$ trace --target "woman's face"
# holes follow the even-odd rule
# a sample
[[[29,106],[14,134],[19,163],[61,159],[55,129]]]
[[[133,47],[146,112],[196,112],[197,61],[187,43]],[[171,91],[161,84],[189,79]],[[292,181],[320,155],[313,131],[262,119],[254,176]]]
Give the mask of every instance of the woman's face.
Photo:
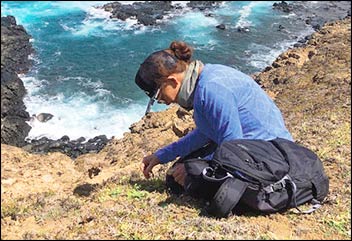
[[[183,80],[184,73],[177,73],[169,76],[168,76],[166,80],[164,80],[160,86],[160,91],[157,97],[158,103],[163,103],[167,105],[178,102],[177,101],[177,96]]]

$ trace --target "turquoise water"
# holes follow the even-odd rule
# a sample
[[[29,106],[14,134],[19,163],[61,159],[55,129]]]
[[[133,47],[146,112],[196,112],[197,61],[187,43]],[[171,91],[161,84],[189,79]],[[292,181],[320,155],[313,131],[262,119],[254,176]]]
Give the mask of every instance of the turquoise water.
[[[227,2],[218,9],[211,11],[215,17],[207,17],[200,11],[172,13],[158,26],[146,27],[137,25],[135,20],[122,21],[109,19],[108,13],[92,7],[96,5],[102,5],[108,1],[85,2],[75,1],[70,2],[50,1],[45,2],[33,1],[27,2],[1,1],[1,16],[11,15],[15,16],[17,23],[23,25],[32,37],[32,43],[36,52],[32,57],[35,63],[29,73],[21,77],[28,92],[24,101],[30,115],[43,112],[53,113],[54,118],[46,123],[29,123],[33,126],[28,138],[38,138],[44,136],[54,139],[67,135],[72,139],[82,136],[89,138],[103,134],[109,136],[122,137],[130,125],[142,118],[148,99],[134,83],[134,77],[139,65],[151,52],[165,48],[174,40],[183,40],[195,47],[195,57],[206,63],[219,63],[229,65],[249,74],[259,71],[266,67],[283,51],[294,44],[298,38],[313,32],[310,27],[298,22],[294,15],[288,15],[272,9],[273,2],[242,1],[236,2]],[[228,27],[224,32],[214,27],[222,22]],[[245,33],[237,31],[237,27],[249,27],[250,31]],[[153,111],[165,109],[164,105],[154,105]],[[278,31],[279,24],[285,26],[285,31]]]

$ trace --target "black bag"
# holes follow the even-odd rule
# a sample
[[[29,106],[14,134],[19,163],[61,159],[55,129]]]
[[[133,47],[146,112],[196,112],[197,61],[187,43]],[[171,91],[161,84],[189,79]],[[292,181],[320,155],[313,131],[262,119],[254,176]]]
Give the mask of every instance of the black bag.
[[[325,173],[320,159],[310,150],[289,140],[278,138],[272,141],[256,140],[237,140],[225,142],[217,148],[211,161],[207,161],[196,158],[184,160],[185,167],[188,175],[185,181],[185,191],[192,196],[209,200],[209,204],[206,209],[209,214],[218,217],[228,217],[237,204],[241,203],[254,209],[267,213],[280,211],[294,207],[300,211],[298,206],[310,201],[313,205],[311,209],[303,213],[309,213],[318,208],[323,200],[328,195],[329,181]]]

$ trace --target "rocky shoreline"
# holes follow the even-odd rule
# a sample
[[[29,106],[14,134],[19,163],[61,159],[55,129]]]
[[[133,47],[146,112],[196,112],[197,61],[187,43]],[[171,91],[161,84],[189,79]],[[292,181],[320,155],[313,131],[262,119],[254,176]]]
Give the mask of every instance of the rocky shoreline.
[[[22,81],[17,75],[27,73],[33,64],[32,60],[27,57],[35,52],[30,42],[31,37],[21,25],[17,25],[15,18],[12,16],[1,17],[1,143],[19,147],[23,147],[27,151],[36,153],[61,152],[73,158],[86,153],[98,152],[108,143],[109,139],[104,135],[97,136],[86,141],[83,137],[74,140],[70,140],[67,135],[57,140],[53,140],[44,137],[37,140],[26,140],[31,127],[27,122],[31,120],[23,101],[26,91]]]
[[[317,3],[310,3],[306,1],[293,1],[289,3],[285,1],[281,1],[281,2],[273,4],[273,8],[284,12],[288,14],[292,13],[296,14],[297,18],[312,26],[315,30],[319,30],[325,23],[337,20],[341,20],[346,17],[351,16],[351,6],[350,2],[346,1],[324,1]],[[316,6],[313,5],[316,4]]]
[[[119,19],[124,21],[129,18],[136,19],[138,24],[141,24],[145,26],[156,25],[162,20],[170,13],[179,13],[196,9],[207,12],[211,9],[217,8],[223,1],[190,1],[183,5],[179,3],[173,4],[172,5],[172,1],[147,1],[145,2],[135,2],[131,4],[122,4],[119,2],[114,2],[105,4],[99,8],[111,13],[110,18],[115,19]],[[187,8],[187,10],[184,9]]]
[[[177,3],[173,4],[172,1],[147,1],[145,2],[135,2],[131,4],[122,4],[118,2],[107,3],[102,6],[97,8],[103,9],[111,14],[110,19],[118,19],[124,21],[127,19],[136,19],[138,24],[146,26],[158,25],[172,13],[175,16],[183,14],[190,11],[198,10],[204,13],[205,16],[210,17],[216,17],[212,10],[216,9],[225,1],[190,1],[184,4]],[[326,1],[320,2],[315,6],[316,3],[307,3],[307,1],[294,1],[290,2],[282,1],[273,4],[273,9],[289,14],[293,13],[297,15],[297,18],[306,24],[311,25],[315,30],[319,30],[324,23],[336,20],[340,20],[347,16],[351,16],[351,4],[347,1]],[[222,23],[214,27],[224,30],[228,27]],[[250,29],[238,27],[236,31],[245,32],[249,31]],[[282,28],[285,28],[281,25]]]
[[[103,149],[105,146],[112,138],[108,139],[105,135],[101,135],[87,140],[83,137],[78,138],[74,140],[70,140],[70,138],[66,135],[59,139],[55,140],[50,139],[46,137],[43,137],[39,139],[35,139],[26,141],[26,143],[23,147],[24,150],[34,153],[38,153],[59,152],[65,154],[74,159],[83,154],[90,153],[96,153]]]

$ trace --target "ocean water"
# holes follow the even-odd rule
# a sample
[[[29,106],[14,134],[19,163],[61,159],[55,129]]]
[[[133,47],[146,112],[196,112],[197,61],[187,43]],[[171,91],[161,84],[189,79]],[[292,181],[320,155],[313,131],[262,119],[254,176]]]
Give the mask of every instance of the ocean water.
[[[267,66],[282,52],[289,48],[301,38],[313,32],[311,27],[298,20],[294,14],[288,14],[272,9],[273,2],[244,1],[226,2],[218,8],[211,11],[214,17],[206,17],[203,12],[188,9],[171,13],[157,26],[142,26],[136,24],[136,20],[130,19],[123,21],[109,19],[109,13],[93,7],[109,2],[97,1],[84,2],[80,1],[63,2],[57,1],[1,1],[1,16],[13,15],[16,19],[17,23],[23,25],[32,38],[32,43],[36,52],[31,57],[34,61],[34,65],[28,74],[20,76],[28,92],[24,101],[30,115],[44,112],[54,114],[53,118],[45,123],[31,122],[32,129],[27,137],[31,139],[43,137],[57,139],[67,134],[72,140],[81,137],[90,138],[99,135],[122,137],[131,124],[139,120],[143,116],[148,101],[147,96],[134,84],[134,76],[139,66],[150,53],[168,47],[173,40],[184,40],[196,48],[194,57],[206,63],[218,63],[231,66],[249,74],[263,70]],[[162,110],[167,106],[155,104],[151,110],[157,111]],[[237,27],[248,27],[250,32],[238,32]],[[222,23],[226,25],[227,30],[221,30],[214,27]],[[285,27],[284,31],[278,31],[280,24]],[[133,2],[119,1],[125,4]]]

